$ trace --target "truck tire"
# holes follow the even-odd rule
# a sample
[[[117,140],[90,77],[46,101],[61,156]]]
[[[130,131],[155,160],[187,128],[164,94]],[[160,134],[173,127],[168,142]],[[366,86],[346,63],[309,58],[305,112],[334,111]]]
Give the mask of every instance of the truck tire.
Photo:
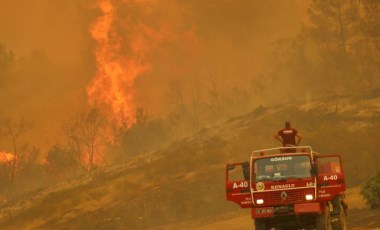
[[[334,209],[333,213],[331,217],[332,221],[332,226],[333,230],[347,230],[346,220],[346,216],[345,207],[343,206],[342,199],[339,195],[338,197],[334,198],[333,205]]]
[[[330,211],[328,205],[326,205],[325,211],[322,213],[318,215],[317,214],[316,221],[316,230],[332,230],[331,219]]]
[[[255,219],[254,224],[255,222],[255,230],[270,230],[271,228],[268,221],[264,219]]]

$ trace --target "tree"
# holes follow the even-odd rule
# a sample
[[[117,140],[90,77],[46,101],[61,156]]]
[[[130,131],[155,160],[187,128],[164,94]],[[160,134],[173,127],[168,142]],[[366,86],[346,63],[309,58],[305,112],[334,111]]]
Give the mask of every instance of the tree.
[[[364,11],[364,15],[362,18],[362,27],[361,27],[363,35],[367,38],[366,42],[369,42],[371,46],[376,49],[378,54],[380,53],[380,2],[376,0],[362,0],[362,7]]]
[[[361,36],[360,40],[356,43],[355,50],[356,58],[358,61],[357,67],[358,71],[362,77],[362,82],[368,89],[372,89],[376,87],[380,82],[378,77],[378,73],[380,70],[380,2],[375,0],[362,0],[361,3],[362,15],[360,27]]]
[[[129,155],[133,155],[150,152],[155,150],[162,145],[167,143],[170,139],[171,131],[168,124],[161,119],[154,119],[148,115],[148,112],[143,108],[137,108],[135,112],[136,114],[136,123],[131,126],[130,128],[125,130],[120,136],[120,145],[124,152],[125,152]]]
[[[380,207],[380,173],[379,171],[376,175],[366,182],[364,184],[362,187],[361,193],[366,201],[367,205],[369,205],[371,209],[379,209]]]
[[[135,114],[136,120],[136,124],[139,125],[145,126],[148,123],[149,117],[147,110],[142,107],[137,107],[139,108],[136,108]]]
[[[185,118],[188,113],[188,108],[185,101],[184,90],[184,88],[180,81],[172,81],[170,82],[169,82],[167,91],[165,96],[170,109],[170,111],[168,117],[169,121],[174,129],[175,131],[175,135],[176,139],[177,139],[182,136],[180,131],[183,131],[183,127],[186,122]]]
[[[322,46],[326,46],[330,49],[335,49],[339,50],[344,54],[348,53],[350,44],[357,33],[357,29],[360,22],[359,11],[359,1],[355,0],[314,0],[309,10],[309,16],[312,26],[308,28],[308,32],[311,34],[311,38]]]
[[[361,22],[361,1],[357,0],[313,0],[308,11],[309,19],[310,23],[304,24],[297,37],[293,38],[283,39],[277,42],[272,59],[272,66],[270,66],[269,78],[273,79],[272,86],[275,86],[275,90],[279,89],[275,96],[282,100],[287,99],[294,102],[298,98],[312,100],[317,98],[321,99],[325,97],[336,97],[340,95],[356,92],[361,92],[367,85],[363,79],[368,79],[364,63],[369,59],[363,59],[364,55],[358,55],[358,52],[362,52],[362,46],[357,46],[362,44],[360,29],[362,25]],[[308,95],[304,95],[300,98],[299,89],[304,89]],[[361,69],[357,68],[361,65]]]
[[[360,22],[359,11],[360,5],[358,0],[314,0],[309,10],[309,14],[312,25],[305,30],[307,37],[315,47],[314,51],[318,62],[317,67],[320,71],[319,79],[325,79],[329,81],[335,89],[333,93],[341,94],[347,91],[351,91],[361,85],[357,84],[361,81],[354,66],[356,61],[354,56],[353,49],[358,39]]]
[[[16,173],[21,159],[24,153],[20,145],[20,139],[21,135],[25,133],[29,126],[29,124],[22,118],[16,120],[8,119],[3,121],[2,123],[4,135],[6,137],[10,140],[11,150],[11,155],[7,155],[5,152],[1,152],[2,156],[8,167],[8,171],[10,179],[10,182],[13,188],[15,184]]]
[[[210,108],[213,112],[213,113],[216,118],[220,118],[223,113],[221,103],[221,90],[219,85],[218,84],[218,79],[214,77],[211,77],[209,81],[209,98],[210,98],[208,102]]]
[[[20,184],[21,189],[18,190],[21,192],[31,190],[42,186],[47,182],[44,179],[46,174],[44,173],[42,165],[39,161],[40,154],[40,150],[34,146],[30,148],[26,148],[25,153],[20,160],[19,165],[19,171],[18,180]]]
[[[98,109],[96,108],[91,108],[89,111],[79,115],[80,116],[75,117],[69,122],[65,125],[64,132],[72,148],[76,153],[76,160],[83,169],[87,168],[87,172],[93,172],[95,165],[94,158],[96,153],[100,154],[99,150],[99,146],[101,139],[101,135],[100,130],[104,128],[105,122]],[[83,160],[82,154],[87,155]],[[87,167],[85,166],[87,163]]]
[[[12,51],[8,51],[5,45],[5,44],[0,43],[0,78],[2,74],[9,69],[10,69],[14,62],[14,55]]]
[[[70,173],[72,173],[75,168],[77,164],[75,157],[75,154],[69,149],[64,147],[57,144],[56,144],[52,146],[48,152],[46,159],[46,164],[45,166],[50,175],[52,175],[59,178],[64,178]]]

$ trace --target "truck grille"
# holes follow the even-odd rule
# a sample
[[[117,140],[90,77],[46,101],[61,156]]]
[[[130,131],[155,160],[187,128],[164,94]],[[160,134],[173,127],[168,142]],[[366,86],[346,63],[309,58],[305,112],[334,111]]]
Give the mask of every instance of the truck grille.
[[[281,195],[284,191],[279,191],[273,192],[269,194],[269,199],[271,203],[276,204],[285,204],[302,202],[304,199],[304,191],[302,190],[289,190],[291,191],[286,191],[286,196],[285,194]]]
[[[254,193],[254,198],[255,200],[259,199],[263,199],[264,200],[264,204],[263,205],[267,206],[290,205],[298,203],[308,202],[310,202],[305,199],[306,194],[310,194],[314,195],[314,191],[315,192],[313,188],[301,188],[299,189],[285,190],[258,192],[260,193]]]

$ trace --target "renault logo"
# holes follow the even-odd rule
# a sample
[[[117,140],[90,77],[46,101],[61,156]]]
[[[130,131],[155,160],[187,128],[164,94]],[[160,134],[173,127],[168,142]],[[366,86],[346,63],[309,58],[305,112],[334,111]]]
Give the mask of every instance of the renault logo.
[[[287,199],[288,195],[284,190],[283,193],[282,191],[280,196],[283,201],[285,201]]]

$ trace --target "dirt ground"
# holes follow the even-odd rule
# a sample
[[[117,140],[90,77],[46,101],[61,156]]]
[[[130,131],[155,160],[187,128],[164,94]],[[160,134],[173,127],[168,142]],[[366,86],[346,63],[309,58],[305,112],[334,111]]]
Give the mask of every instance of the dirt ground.
[[[349,211],[349,214],[348,229],[360,230],[365,229],[380,230],[380,210],[373,211],[366,208],[362,209],[353,209]]]
[[[238,230],[253,229],[253,222],[250,217],[249,210],[246,213],[240,216],[232,216],[228,220],[228,215],[219,217],[214,219],[213,223],[206,223],[205,225],[195,226],[189,229],[196,230],[207,230],[211,229],[218,230]],[[349,211],[348,216],[348,229],[355,230],[380,230],[380,211],[372,211],[366,208],[361,209],[353,209]]]
[[[194,221],[190,221],[186,223],[169,225],[152,228],[151,230],[185,229],[198,230],[239,230],[254,229],[252,220],[250,216],[250,209],[238,209],[225,214],[201,219]],[[346,201],[349,207],[348,214],[348,230],[380,230],[380,210],[371,210],[365,206],[363,199],[360,194],[360,187],[353,187],[355,188],[348,189],[346,193]]]
[[[186,223],[179,225],[169,225],[150,229],[152,230],[159,230],[180,229],[203,230],[241,230],[254,229],[253,224],[250,215],[249,210],[245,210],[245,212],[231,213],[211,218],[206,218],[202,220]],[[362,209],[353,209],[349,211],[348,216],[348,230],[380,230],[380,211],[372,211],[368,209],[364,208]]]

